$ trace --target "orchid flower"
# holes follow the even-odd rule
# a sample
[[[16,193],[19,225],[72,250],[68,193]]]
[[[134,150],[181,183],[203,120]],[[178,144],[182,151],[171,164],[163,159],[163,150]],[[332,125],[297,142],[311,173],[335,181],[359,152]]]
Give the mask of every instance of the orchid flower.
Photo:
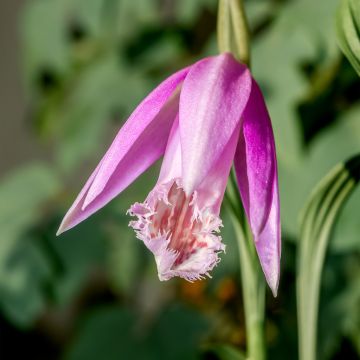
[[[274,140],[270,119],[260,89],[246,66],[236,61],[229,52],[203,59],[169,77],[150,93],[138,106],[120,130],[110,147],[88,180],[63,220],[57,234],[59,234],[73,227],[101,208],[121,192],[164,154],[159,177],[156,184],[143,203],[135,203],[128,211],[135,219],[129,223],[138,237],[154,255],[160,280],[167,280],[177,275],[190,281],[202,278],[209,273],[220,260],[219,253],[226,249],[218,232],[222,224],[219,214],[230,170],[234,163],[241,198],[251,229],[261,265],[270,288],[276,294],[279,278],[280,246],[280,222],[276,156]]]

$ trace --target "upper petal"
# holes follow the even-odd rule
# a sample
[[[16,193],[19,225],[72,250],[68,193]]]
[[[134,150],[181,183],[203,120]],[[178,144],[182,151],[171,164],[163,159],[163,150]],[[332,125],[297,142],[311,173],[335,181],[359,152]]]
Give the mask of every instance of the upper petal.
[[[106,153],[102,160],[102,164],[87,194],[84,204],[84,208],[101,193],[112,175],[126,155],[137,152],[141,159],[141,164],[148,156],[152,159],[151,164],[163,154],[172,123],[177,112],[177,99],[172,99],[171,103],[164,107],[174,93],[177,87],[184,79],[188,71],[188,67],[174,74],[163,82],[155,89],[140,103],[120,130],[110,147]],[[117,177],[117,181],[121,180]]]
[[[89,179],[63,220],[58,232],[58,234],[74,226],[101,208],[123,190],[160,157],[164,152],[172,124],[178,113],[179,91],[178,87],[184,79],[188,71],[188,67],[174,74],[162,83],[145,98],[135,110],[120,130],[110,147]]]
[[[243,115],[243,124],[235,156],[235,168],[241,196],[245,211],[249,221],[256,245],[261,264],[268,282],[274,293],[276,292],[279,277],[280,247],[280,214],[277,173],[277,164],[274,138],[270,118],[260,89],[254,79],[249,101]]]
[[[218,160],[223,152],[239,122],[250,95],[251,87],[251,75],[246,66],[236,61],[231,54],[226,53],[214,57],[210,57],[199,62],[192,66],[183,84],[180,97],[179,120],[182,154],[183,183],[185,191],[189,194],[202,182],[210,170]]]

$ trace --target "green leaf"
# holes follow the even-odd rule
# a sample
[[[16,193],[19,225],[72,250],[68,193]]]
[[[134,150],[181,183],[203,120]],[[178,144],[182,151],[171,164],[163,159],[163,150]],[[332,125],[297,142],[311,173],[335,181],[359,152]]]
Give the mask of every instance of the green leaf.
[[[61,170],[70,172],[80,163],[94,154],[102,151],[101,141],[111,122],[129,114],[134,107],[153,85],[146,74],[146,66],[130,63],[126,58],[130,39],[135,38],[150,21],[156,22],[158,17],[155,4],[149,1],[91,0],[56,0],[48,1],[34,0],[24,7],[21,30],[24,56],[23,57],[26,81],[33,111],[32,116],[40,134],[48,141],[55,142],[56,159]],[[178,51],[170,49],[171,54]]]
[[[319,345],[319,358],[329,359],[333,357],[335,351],[340,349],[345,337],[353,342],[354,347],[360,355],[360,285],[359,283],[360,269],[359,253],[350,252],[340,256],[332,257],[327,261],[324,269],[323,292],[320,303],[319,312]],[[333,326],[328,326],[330,322]]]
[[[36,1],[27,2],[24,7],[20,24],[21,26],[21,32],[23,49],[22,54],[22,60],[25,70],[24,74],[28,87],[36,80],[36,72],[38,68],[45,67],[49,67],[60,73],[65,72],[70,62],[69,55],[69,48],[66,41],[66,28],[67,24],[64,20],[67,12],[67,7],[65,1],[44,1],[34,0]]]
[[[68,353],[65,357],[66,360],[96,360],[100,357],[107,360],[130,359],[145,359],[145,352],[142,348],[133,334],[134,330],[134,315],[126,309],[122,309],[118,307],[113,306],[98,309],[89,315],[80,327],[80,333],[75,339],[73,346],[69,349]]]
[[[96,360],[100,357],[107,360],[127,359],[146,360],[181,360],[185,359],[190,360],[198,359],[198,344],[207,327],[207,322],[200,314],[180,306],[175,306],[164,309],[158,319],[149,326],[141,312],[132,312],[127,309],[116,306],[107,306],[96,310],[88,315],[78,329],[78,334],[64,359],[69,360]]]
[[[360,5],[359,1],[355,0],[342,0],[341,4],[337,13],[337,34],[339,45],[343,52],[359,75],[360,75]]]
[[[198,354],[199,343],[200,343],[209,326],[208,320],[200,313],[185,307],[178,305],[172,305],[162,312],[157,321],[152,329],[148,339],[151,346],[154,360],[184,360],[182,359],[192,360],[199,359]]]
[[[215,354],[219,360],[246,360],[246,355],[241,352],[233,346],[225,344],[217,344],[219,345],[214,345],[210,346],[207,350],[207,352]]]
[[[317,318],[320,288],[321,275],[326,251],[333,226],[346,200],[360,180],[360,154],[334,168],[321,182],[313,192],[308,203],[303,210],[301,222],[301,234],[298,253],[298,267],[297,294],[299,325],[300,353],[300,359],[305,360],[313,360],[317,358],[316,354]]]
[[[58,193],[60,186],[57,178],[48,166],[39,163],[26,166],[18,169],[2,180],[0,184],[0,240],[0,304],[6,315],[14,322],[20,325],[25,326],[35,319],[44,305],[44,300],[42,296],[42,288],[45,278],[49,276],[49,265],[40,250],[35,245],[33,237],[28,234],[30,229],[46,214],[46,202]]]
[[[106,244],[102,223],[107,214],[107,208],[103,211],[89,219],[89,220],[66,232],[60,236],[55,236],[56,228],[50,226],[46,235],[50,246],[57,261],[57,271],[53,279],[51,290],[56,301],[59,305],[64,305],[74,298],[81,290],[84,283],[89,282],[92,278],[101,279],[103,269],[105,264],[106,252]],[[60,220],[56,225],[59,226]]]
[[[37,238],[30,236],[23,236],[6,252],[2,254],[0,274],[1,278],[0,289],[0,305],[3,312],[10,321],[19,327],[26,328],[30,326],[34,322],[44,309],[46,305],[46,299],[44,291],[44,285],[47,284],[52,275],[52,267],[46,255],[39,245]],[[6,244],[0,246],[2,252]],[[9,238],[5,239],[1,238],[4,242],[9,241]]]
[[[360,112],[360,105],[355,105],[339,116],[337,123],[323,131],[314,141],[311,145],[308,152],[302,157],[301,161],[294,163],[289,167],[281,162],[279,165],[279,176],[280,184],[282,213],[287,215],[282,217],[282,225],[286,232],[290,234],[295,238],[298,229],[297,216],[304,205],[304,201],[322,176],[329,171],[337,163],[342,161],[350,157],[358,147],[360,140],[360,124],[359,120]],[[343,252],[350,249],[360,249],[360,243],[358,240],[357,234],[360,229],[357,213],[358,214],[360,210],[360,191],[356,191],[346,204],[340,216],[338,225],[334,231],[334,238],[330,245],[332,251]]]
[[[103,136],[110,122],[120,110],[130,114],[130,109],[140,99],[144,89],[149,87],[146,80],[134,72],[128,71],[120,65],[114,53],[100,58],[90,64],[82,71],[77,72],[64,90],[62,98],[48,107],[48,111],[44,115],[49,119],[48,126],[52,126],[52,134],[58,138],[57,158],[62,169],[69,171],[74,169],[81,161],[96,153],[103,152],[104,141],[99,141]]]
[[[194,23],[199,14],[206,9],[212,10],[216,8],[217,0],[200,0],[196,1],[190,0],[183,0],[178,2],[174,2],[175,9],[176,13],[176,17],[178,18],[180,22],[190,24]]]
[[[272,120],[276,139],[278,160],[286,168],[291,169],[301,160],[302,152],[302,139],[298,122],[297,106],[309,90],[310,84],[301,67],[304,63],[310,62],[320,69],[328,67],[338,56],[336,45],[333,40],[334,36],[333,16],[336,8],[337,0],[320,1],[306,0],[288,1],[277,11],[277,15],[272,25],[252,42],[252,71],[263,90]]]
[[[108,223],[107,226],[109,245],[108,257],[109,273],[111,284],[116,291],[128,294],[137,282],[135,278],[139,275],[139,271],[144,265],[144,253],[147,251],[136,237],[133,230],[127,226],[130,219],[128,216],[124,215],[116,219],[117,222]]]

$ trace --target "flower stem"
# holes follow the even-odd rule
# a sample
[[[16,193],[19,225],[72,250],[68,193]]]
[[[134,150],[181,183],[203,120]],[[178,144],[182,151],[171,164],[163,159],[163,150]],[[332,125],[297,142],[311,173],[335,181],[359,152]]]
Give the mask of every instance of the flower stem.
[[[243,295],[247,344],[247,353],[248,359],[255,360],[266,360],[264,332],[265,294],[265,282],[260,267],[254,244],[252,238],[238,194],[235,176],[232,171],[226,194],[227,205],[229,205],[231,217],[233,224],[239,248],[240,265]]]
[[[238,190],[234,172],[232,170],[226,193],[226,202],[229,207],[232,220],[239,248],[240,265],[244,303],[245,321],[247,341],[247,356],[249,360],[266,360],[266,354],[264,328],[265,298],[265,283],[250,230],[245,215]],[[218,26],[217,31],[219,52],[230,52],[240,61],[246,64],[250,67],[250,40],[248,24],[244,7],[242,0],[219,0],[218,17]]]
[[[250,39],[248,23],[244,7],[242,0],[219,0],[218,15],[218,26],[217,31],[219,52],[230,52],[240,61],[250,66]]]

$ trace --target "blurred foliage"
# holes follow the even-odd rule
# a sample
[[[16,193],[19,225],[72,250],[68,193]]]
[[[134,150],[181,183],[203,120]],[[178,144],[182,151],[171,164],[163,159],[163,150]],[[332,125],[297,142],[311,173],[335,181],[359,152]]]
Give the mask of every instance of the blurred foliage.
[[[238,269],[238,252],[227,213],[222,214],[225,226],[221,232],[228,249],[210,280],[190,284],[179,280],[158,282],[153,259],[127,226],[128,217],[124,214],[131,203],[144,199],[157,177],[157,165],[107,207],[79,226],[56,239],[55,233],[62,217],[123,121],[147,92],[166,76],[201,57],[217,52],[215,35],[217,0],[29,0],[24,3],[19,22],[22,45],[22,68],[32,134],[43,147],[48,162],[37,160],[13,171],[0,180],[0,221],[1,225],[0,280],[0,358],[57,359],[127,358],[140,359],[214,359],[241,358],[245,337]],[[360,81],[355,71],[337,48],[335,30],[336,0],[254,0],[245,2],[251,26],[253,72],[265,94],[273,122],[278,154],[284,240],[282,274],[278,298],[268,296],[266,333],[269,358],[288,359],[297,357],[297,332],[295,294],[295,255],[298,237],[298,214],[314,185],[337,163],[360,151]],[[339,218],[332,238],[322,280],[319,320],[319,359],[357,359],[360,355],[360,222],[360,191],[356,191]]]
[[[297,287],[298,322],[299,334],[299,358],[305,360],[317,359],[317,322],[320,293],[320,284],[324,261],[333,227],[339,213],[349,197],[360,181],[360,155],[358,155],[336,166],[330,173],[326,175],[316,187],[311,195],[309,200],[302,212],[300,228],[300,236],[298,248]]]
[[[352,0],[343,0],[337,14],[337,32],[338,36],[339,44],[342,50],[359,75],[360,75],[360,40],[359,36],[360,30],[360,6],[359,2]]]
[[[65,357],[69,360],[87,360],[98,359],[100,354],[106,354],[106,360],[124,359],[164,360],[171,359],[178,360],[187,359],[191,360],[196,359],[196,346],[200,337],[206,330],[207,324],[200,314],[181,307],[173,307],[162,312],[154,324],[150,328],[143,323],[136,323],[136,316],[126,309],[114,306],[98,309],[92,313],[84,320],[79,335]],[[167,330],[171,327],[171,331]]]

